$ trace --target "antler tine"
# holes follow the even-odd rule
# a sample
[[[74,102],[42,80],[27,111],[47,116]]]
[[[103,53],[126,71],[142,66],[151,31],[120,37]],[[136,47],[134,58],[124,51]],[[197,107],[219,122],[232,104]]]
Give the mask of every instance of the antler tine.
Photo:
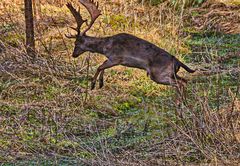
[[[68,38],[76,38],[76,35],[70,35],[72,34],[68,35],[66,34],[64,35]]]
[[[96,19],[101,15],[101,11],[98,8],[98,4],[99,6],[98,2],[94,2],[94,0],[79,0],[82,5],[87,9],[91,16],[91,21],[87,28],[81,33],[82,35],[86,33],[92,26]]]
[[[68,38],[76,38],[77,36],[78,35],[74,35],[70,34],[68,29],[67,28],[68,34],[66,34],[64,35]],[[77,31],[77,29],[73,27],[69,27],[72,29],[76,31]]]
[[[87,21],[85,20],[83,20],[81,15],[80,14],[80,7],[78,12],[77,10],[76,10],[71,3],[67,3],[66,5],[74,17],[76,21],[77,25],[77,28],[70,27],[73,29],[77,31],[78,35],[80,34],[80,29],[83,23]]]

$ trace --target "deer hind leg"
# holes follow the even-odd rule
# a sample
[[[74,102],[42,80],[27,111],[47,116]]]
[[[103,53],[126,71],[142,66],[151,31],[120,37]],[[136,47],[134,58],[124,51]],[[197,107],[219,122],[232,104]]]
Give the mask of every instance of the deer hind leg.
[[[156,73],[151,72],[150,74],[150,78],[155,82],[159,84],[170,85],[176,88],[177,94],[181,96],[182,96],[183,92],[183,88],[186,81],[186,80],[176,75],[172,76],[172,74],[171,74],[166,71],[162,71],[162,73],[161,71],[159,75],[159,72],[154,72]]]
[[[117,65],[119,63],[114,62],[110,60],[106,60],[103,64],[98,67],[97,71],[94,76],[91,83],[91,89],[92,91],[95,87],[96,81],[99,74],[101,73],[102,77],[101,75],[102,79],[103,79],[103,71],[108,68],[110,68]],[[103,82],[103,80],[101,81]]]
[[[152,63],[150,66],[150,68],[146,69],[150,76],[151,80],[152,80],[157,83],[159,84],[170,85],[174,85],[172,86],[176,85],[176,80],[172,78],[173,72],[174,72],[172,66],[167,64]]]
[[[155,82],[159,84],[169,85],[173,85],[177,84],[175,83],[176,81],[170,77],[165,75],[161,75],[160,73],[160,75],[152,72],[150,74],[150,78]]]
[[[177,100],[182,100],[180,101],[185,102],[186,100],[186,88],[187,80],[186,80],[183,78],[182,78],[176,74],[174,75],[173,76],[173,77],[176,81],[177,83],[175,87],[177,92],[178,97],[176,98],[180,98]]]

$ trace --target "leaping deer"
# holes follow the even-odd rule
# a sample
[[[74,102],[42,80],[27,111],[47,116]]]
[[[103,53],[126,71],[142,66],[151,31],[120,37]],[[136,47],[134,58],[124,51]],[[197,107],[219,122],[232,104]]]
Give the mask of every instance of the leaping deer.
[[[152,80],[159,84],[170,85],[175,86],[184,85],[187,81],[176,74],[182,66],[187,72],[192,73],[196,71],[191,69],[181,62],[176,58],[164,50],[149,42],[132,35],[124,33],[117,34],[112,36],[104,37],[92,37],[85,34],[91,28],[95,21],[101,14],[101,12],[98,8],[98,3],[96,3],[92,0],[79,0],[80,3],[87,9],[91,16],[91,22],[84,31],[80,31],[81,27],[87,20],[83,20],[79,10],[78,12],[70,2],[66,5],[74,17],[77,24],[77,28],[71,28],[78,32],[76,35],[65,36],[69,38],[76,38],[75,47],[72,56],[75,58],[87,51],[94,53],[99,53],[104,55],[108,58],[103,64],[99,66],[92,80],[91,89],[95,88],[96,81],[99,75],[99,87],[102,88],[103,86],[103,77],[105,69],[107,69],[117,65],[122,65],[124,66],[142,69],[147,71],[147,75],[149,75]]]

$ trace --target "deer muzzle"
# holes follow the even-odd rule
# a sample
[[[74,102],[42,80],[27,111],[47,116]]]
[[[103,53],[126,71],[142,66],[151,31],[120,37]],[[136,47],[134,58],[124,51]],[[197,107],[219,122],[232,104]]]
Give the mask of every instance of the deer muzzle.
[[[76,58],[77,57],[84,53],[86,51],[78,49],[74,49],[73,54],[72,52],[72,57]]]

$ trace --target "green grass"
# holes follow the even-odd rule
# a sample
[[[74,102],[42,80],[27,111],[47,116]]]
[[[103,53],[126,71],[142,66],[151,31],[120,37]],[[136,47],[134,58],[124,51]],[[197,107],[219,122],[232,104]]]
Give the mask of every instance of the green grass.
[[[0,57],[0,66],[7,61],[17,68],[10,70],[10,74],[0,71],[4,74],[0,82],[0,132],[4,133],[0,135],[0,162],[7,162],[3,165],[84,165],[84,161],[88,162],[95,161],[100,165],[108,162],[121,164],[120,159],[124,161],[140,161],[144,163],[153,160],[160,163],[166,160],[167,164],[174,162],[186,163],[211,161],[215,157],[224,160],[230,156],[228,151],[220,145],[215,146],[217,138],[225,143],[224,136],[232,133],[223,126],[218,127],[222,129],[215,132],[214,125],[204,118],[209,117],[214,118],[218,116],[222,110],[230,109],[235,93],[238,99],[240,94],[236,94],[239,81],[239,74],[223,73],[208,75],[191,75],[182,72],[180,73],[189,79],[186,93],[187,99],[177,104],[177,95],[174,88],[156,84],[147,77],[145,71],[123,67],[118,67],[107,70],[104,77],[105,85],[102,89],[89,90],[90,80],[103,58],[97,55],[91,55],[90,67],[85,60],[88,55],[84,55],[74,60],[68,57],[72,50],[72,40],[65,40],[66,48],[61,38],[61,34],[56,35],[56,29],[43,29],[44,34],[42,39],[49,45],[49,36],[56,36],[51,54],[46,53],[39,42],[37,42],[41,55],[36,63],[31,64],[25,56],[11,48],[6,48],[10,51]],[[110,11],[104,10],[103,16],[103,22],[105,29],[96,24],[97,35],[102,36],[104,30],[106,35],[116,34],[124,29],[129,32],[152,42],[167,50],[178,57],[183,61],[194,66],[213,68],[218,65],[222,65],[224,69],[239,67],[239,58],[234,58],[218,63],[215,59],[220,56],[224,56],[239,49],[239,34],[235,35],[207,33],[192,34],[190,39],[183,39],[177,31],[181,20],[171,12],[167,21],[166,25],[150,21],[146,24],[141,24],[141,19],[146,20],[144,16],[135,18],[118,14],[132,11],[136,11],[133,6],[124,5],[121,9],[114,6],[119,11]],[[68,21],[70,16],[63,10],[48,5],[43,7],[43,14]],[[63,33],[67,30],[63,24],[58,26]],[[153,7],[152,12],[159,10]],[[155,29],[161,27],[161,31]],[[202,124],[208,127],[202,128]],[[64,11],[61,15],[56,14]]]

